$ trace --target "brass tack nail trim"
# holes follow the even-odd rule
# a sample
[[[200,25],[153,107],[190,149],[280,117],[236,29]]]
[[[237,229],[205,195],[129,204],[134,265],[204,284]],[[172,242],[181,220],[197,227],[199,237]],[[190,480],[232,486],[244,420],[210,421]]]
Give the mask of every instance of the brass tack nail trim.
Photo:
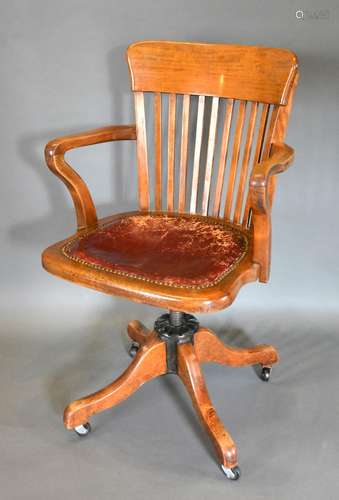
[[[230,274],[241,261],[246,254],[248,249],[248,240],[244,233],[236,228],[232,225],[220,219],[215,219],[208,216],[201,216],[197,214],[191,215],[179,215],[183,217],[202,220],[207,222],[208,224],[217,225],[230,229],[241,237],[244,244],[244,249],[241,254],[228,269],[217,278],[208,284],[200,285],[181,285],[169,282],[165,280],[159,280],[147,278],[136,274],[109,268],[98,264],[94,264],[78,257],[74,256],[69,253],[69,248],[73,243],[82,239],[97,231],[98,227],[80,236],[76,236],[66,243],[61,249],[62,253],[66,258],[93,269],[110,273],[116,275],[138,280],[149,283],[167,286],[171,288],[200,290],[213,287],[222,281],[226,276]],[[136,217],[153,215],[150,213],[139,213],[128,218]],[[111,221],[100,226],[100,229],[110,225],[111,225]],[[166,214],[153,216],[159,217],[171,217]]]

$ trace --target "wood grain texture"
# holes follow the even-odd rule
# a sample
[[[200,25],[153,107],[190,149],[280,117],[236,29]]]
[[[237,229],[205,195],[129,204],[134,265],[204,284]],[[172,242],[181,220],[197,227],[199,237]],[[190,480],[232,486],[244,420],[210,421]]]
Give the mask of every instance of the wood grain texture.
[[[167,369],[165,344],[157,339],[155,336],[151,336],[141,347],[130,365],[120,377],[104,388],[88,396],[72,402],[65,410],[64,415],[64,424],[66,428],[71,429],[87,422],[92,415],[101,412],[118,404],[130,396],[146,382],[165,373]]]
[[[228,182],[228,185],[224,213],[224,217],[229,220],[231,219],[231,213],[234,194],[236,176],[240,152],[240,149],[244,125],[246,108],[246,101],[241,101],[239,105],[238,115],[237,120],[234,139],[233,147],[233,151]]]
[[[260,122],[257,139],[256,148],[254,156],[254,164],[255,166],[259,162],[261,157],[264,144],[265,137],[268,120],[270,108],[270,106],[266,104],[264,104],[262,108]]]
[[[255,149],[253,161],[253,168],[259,163],[263,148],[268,119],[270,106],[268,104],[264,104],[261,111],[261,114]],[[251,211],[251,202],[250,197],[248,192],[243,219],[243,223],[245,227],[249,226]]]
[[[240,171],[240,176],[239,183],[236,200],[235,211],[233,220],[236,224],[240,224],[242,220],[242,214],[244,195],[248,173],[249,162],[254,132],[255,122],[257,113],[258,103],[251,103],[251,108],[248,127],[247,130],[246,142],[244,148],[241,170]]]
[[[199,96],[197,117],[196,128],[196,132],[194,154],[193,165],[192,186],[191,190],[190,213],[196,213],[197,207],[198,184],[199,180],[200,160],[202,140],[203,126],[204,115],[205,101],[205,96]]]
[[[269,276],[271,253],[271,207],[270,200],[269,181],[272,176],[277,174],[286,170],[293,160],[294,156],[294,150],[285,144],[273,144],[271,148],[271,157],[255,166],[250,179],[250,187],[249,194],[251,202],[252,218],[254,240],[253,253],[253,260],[259,264],[261,268],[259,279],[264,282],[268,281]]]
[[[175,154],[175,141],[176,119],[176,94],[170,94],[169,97],[168,124],[168,146],[167,157],[168,161],[167,170],[167,209],[170,213],[174,210],[174,188]]]
[[[218,113],[219,99],[215,96],[212,101],[212,107],[211,112],[209,132],[208,141],[207,154],[205,174],[204,186],[202,204],[202,215],[208,215],[208,209],[210,193],[210,189],[214,156],[216,138]]]
[[[280,106],[279,108],[275,126],[273,135],[272,136],[272,143],[284,143],[290,114],[292,109],[293,100],[296,89],[299,79],[299,74],[297,73],[293,82],[289,95],[288,101],[286,106]],[[270,180],[269,191],[270,205],[273,206],[273,201],[276,185],[276,177],[272,176]]]
[[[274,106],[272,112],[270,119],[269,126],[267,132],[265,136],[265,140],[263,149],[262,154],[260,158],[260,161],[266,160],[269,156],[273,137],[276,125],[279,110],[279,106]]]
[[[149,341],[150,336],[152,335],[152,331],[145,327],[141,322],[137,320],[132,320],[134,321],[129,322],[127,329],[129,338],[136,342],[141,345],[142,345]]]
[[[155,155],[155,210],[162,210],[162,99],[160,93],[156,93],[154,97],[154,133]]]
[[[210,437],[216,451],[218,457],[219,463],[227,467],[233,467],[237,465],[237,452],[235,444],[230,435],[221,422],[211,401],[208,392],[201,369],[192,344],[183,344],[177,346],[178,356],[178,374],[185,386],[191,398],[194,407],[205,429]]]
[[[166,42],[143,42],[132,45],[127,51],[135,97],[136,125],[112,126],[53,140],[46,147],[46,161],[49,168],[64,182],[73,199],[78,223],[77,236],[81,236],[125,216],[147,212],[162,213],[162,124],[161,92],[169,92],[167,208],[174,211],[175,176],[176,100],[178,92],[184,94],[181,122],[181,139],[178,211],[184,211],[186,206],[190,97],[199,94],[193,164],[192,191],[187,197],[192,214],[197,211],[202,142],[205,113],[205,96],[213,96],[205,173],[202,189],[202,212],[207,215],[211,203],[210,196],[217,132],[216,128],[220,98],[227,97],[218,165],[214,201],[211,206],[214,217],[220,217],[220,212],[235,100],[240,100],[232,150],[228,186],[226,190],[225,217],[230,219],[232,205],[235,200],[233,225],[245,234],[248,246],[245,256],[226,277],[213,286],[199,289],[176,288],[107,272],[67,258],[61,249],[75,237],[74,235],[52,245],[43,252],[42,263],[46,270],[69,281],[112,295],[122,296],[134,301],[176,311],[191,312],[209,312],[224,309],[232,303],[241,287],[251,281],[267,281],[269,276],[271,235],[271,212],[276,174],[286,170],[293,160],[294,150],[283,143],[298,77],[295,55],[288,50],[241,46]],[[178,344],[178,374],[188,391],[195,409],[216,450],[219,462],[226,467],[234,467],[238,462],[236,446],[216,413],[209,396],[199,363],[211,362],[238,367],[254,364],[269,366],[278,361],[277,351],[271,346],[261,345],[249,348],[237,348],[224,345],[211,330],[201,327],[195,337],[194,344]],[[140,211],[118,214],[98,220],[94,204],[86,184],[64,159],[65,153],[70,149],[109,141],[137,139],[138,188]],[[128,335],[141,346],[131,364],[118,379],[95,393],[72,402],[65,410],[64,422],[68,430],[85,423],[92,415],[117,405],[131,395],[144,383],[167,373],[166,346],[154,331],[149,331],[140,321],[131,321],[128,326]],[[144,95],[146,91],[154,91],[155,197],[155,212],[150,212],[150,195],[146,121]],[[257,113],[259,103],[264,103],[259,125],[243,225],[240,225]],[[251,109],[242,157],[241,150],[246,104],[250,100]],[[238,191],[235,189],[237,175],[239,179]]]
[[[288,76],[279,70],[274,71],[275,65],[283,68],[286,62],[286,54],[291,57],[291,52],[266,49],[267,61],[275,59],[275,64],[269,68],[273,79],[279,80],[279,86],[285,89],[284,106],[272,101],[274,121],[268,122],[269,104],[264,102],[254,156],[254,163],[245,210],[245,220],[242,226],[249,238],[250,244],[246,258],[223,280],[213,287],[197,290],[171,288],[120,276],[116,276],[97,269],[92,269],[65,258],[61,249],[73,236],[46,249],[42,257],[44,267],[52,273],[79,284],[114,295],[124,296],[134,301],[186,312],[207,312],[223,309],[232,303],[241,286],[254,280],[267,281],[269,276],[271,235],[271,209],[273,197],[275,175],[286,168],[290,164],[293,154],[283,143],[298,77],[296,66]],[[144,92],[135,91],[136,125],[108,127],[51,141],[46,148],[46,158],[49,168],[65,183],[74,201],[78,224],[78,235],[94,227],[99,227],[108,220],[114,220],[115,215],[98,221],[94,204],[86,184],[64,159],[65,152],[72,148],[114,140],[137,140],[137,152],[139,187],[139,204],[142,211],[150,211],[149,169],[147,150]],[[186,204],[186,192],[190,212],[195,213],[197,209],[202,142],[205,113],[205,94],[199,95],[197,114],[194,151],[189,152],[188,134],[190,93],[184,95],[181,123],[181,145],[179,181],[179,210],[183,210]],[[251,92],[258,91],[250,104],[252,112],[243,151],[240,147],[245,113],[245,101],[250,100],[249,92],[240,103],[231,155],[228,191],[226,185],[226,201],[225,205],[227,217],[231,216],[231,207],[235,205],[235,224],[239,223],[247,167],[246,160],[251,148],[251,128],[256,108],[262,97],[261,91],[257,88],[261,80],[255,82],[257,67],[246,76],[251,82]],[[202,188],[204,213],[211,206],[213,215],[219,216],[225,175],[225,170],[234,105],[239,96],[236,92],[227,99],[219,158],[216,162],[217,172],[214,200],[210,200],[211,170],[215,139],[215,120],[219,95],[213,95],[212,116],[210,127],[207,168],[205,172],[205,184]],[[161,89],[151,87],[155,94],[155,143],[156,147],[155,204],[157,208],[162,205],[160,192],[162,168],[161,161]],[[202,48],[199,43],[191,52],[198,55],[210,67],[219,63],[209,55],[211,50],[220,55],[221,65],[225,52],[232,58],[236,52],[233,46],[222,46]],[[170,99],[172,103],[168,123],[169,127],[170,177],[174,156],[175,132],[174,107],[176,96],[176,83],[174,80]],[[257,57],[262,58],[263,52],[252,47],[248,53],[246,46],[243,50],[248,64],[254,65]],[[186,189],[188,154],[193,154],[193,170],[191,192]],[[174,174],[168,188],[169,209],[174,209],[173,194],[175,190]],[[202,73],[196,81],[198,87],[192,94],[199,94],[199,80],[210,79],[208,73]],[[176,52],[175,58],[181,59],[188,45]],[[241,79],[237,80],[237,70],[234,74],[234,86],[241,87]],[[239,176],[239,189],[235,189],[237,176]],[[244,158],[240,164],[239,157]],[[184,59],[189,66],[190,62]]]
[[[150,207],[149,175],[147,142],[146,124],[145,115],[144,94],[141,92],[135,92],[135,108],[136,120],[137,142],[137,152],[138,174],[138,179],[139,185],[138,189],[139,197],[139,205],[141,210],[148,210]]]
[[[127,56],[132,82],[132,91],[150,91],[198,95],[205,95],[280,104],[286,104],[288,91],[297,69],[297,60],[295,54],[286,49],[278,49],[253,46],[163,41],[142,41],[129,46]]]
[[[190,396],[194,407],[215,448],[219,463],[227,467],[234,467],[237,463],[237,451],[233,440],[219,418],[209,396],[200,365],[201,363],[212,362],[237,367],[258,364],[269,368],[278,361],[278,354],[273,346],[262,345],[251,348],[244,348],[238,349],[224,345],[211,330],[201,327],[194,337],[194,343],[178,344],[177,351],[178,375],[184,384]],[[64,413],[64,424],[69,430],[88,422],[91,416],[115,406],[130,396],[144,383],[167,373],[166,350],[166,343],[160,339],[155,331],[151,331],[138,321],[131,321],[128,326],[129,336],[141,346],[131,364],[119,378],[104,388],[88,396],[74,401],[67,406]]]
[[[258,280],[259,265],[253,261],[252,252],[252,239],[251,232],[247,230],[246,234],[249,240],[248,252],[236,268],[215,286],[201,289],[185,289],[175,288],[108,273],[99,269],[91,268],[67,258],[62,251],[63,246],[73,239],[74,235],[51,246],[44,251],[42,257],[42,263],[45,269],[55,275],[90,288],[112,295],[125,297],[136,302],[153,305],[159,307],[186,312],[210,312],[226,308],[233,302],[239,290],[245,283]],[[104,218],[97,221],[99,226],[112,222],[117,218],[140,213],[138,212],[129,212]]]
[[[212,214],[213,216],[217,217],[219,216],[221,200],[222,190],[224,182],[225,171],[227,159],[228,148],[230,133],[231,124],[234,104],[234,99],[228,99],[226,105],[224,121],[221,143],[220,154],[217,175],[217,179],[215,191],[214,202],[214,206]]]
[[[45,147],[45,157],[47,165],[52,172],[61,179],[68,189],[72,197],[75,209],[77,221],[78,231],[97,225],[97,217],[96,210],[91,195],[87,186],[83,180],[72,168],[65,160],[64,154],[71,149],[113,141],[122,140],[136,140],[136,125],[116,125],[96,129],[51,140]]]
[[[179,203],[178,208],[179,212],[184,212],[186,203],[186,190],[187,168],[188,144],[189,122],[190,95],[184,95],[183,98],[182,124],[181,127],[181,146],[180,163],[179,186]]]
[[[263,366],[270,367],[279,361],[279,357],[276,349],[270,345],[258,345],[254,347],[246,348],[239,348],[227,346],[210,330],[206,328],[200,328],[196,334],[194,343],[196,356],[200,363],[205,363],[210,362],[235,367],[239,367],[260,364]]]

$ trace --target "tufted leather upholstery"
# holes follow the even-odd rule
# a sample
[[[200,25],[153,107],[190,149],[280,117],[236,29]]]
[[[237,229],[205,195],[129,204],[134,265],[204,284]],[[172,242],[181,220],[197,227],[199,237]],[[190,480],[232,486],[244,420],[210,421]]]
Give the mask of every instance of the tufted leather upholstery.
[[[135,213],[121,216],[107,224],[81,236],[76,237],[66,244],[62,250],[65,256],[82,264],[109,272],[179,288],[202,288],[212,286],[217,283],[233,270],[247,252],[248,244],[246,233],[228,223],[218,219],[194,215],[176,215],[160,213]]]

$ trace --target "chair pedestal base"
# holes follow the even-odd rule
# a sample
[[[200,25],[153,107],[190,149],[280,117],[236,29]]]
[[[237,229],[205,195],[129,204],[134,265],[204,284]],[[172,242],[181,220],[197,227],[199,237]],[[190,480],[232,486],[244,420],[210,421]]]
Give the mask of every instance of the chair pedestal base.
[[[199,327],[191,340],[176,344],[176,372],[184,384],[191,398],[194,407],[215,448],[220,465],[225,469],[233,469],[238,463],[236,446],[232,438],[221,422],[210,399],[200,365],[201,363],[212,362],[237,367],[258,364],[268,368],[278,361],[278,354],[274,347],[267,345],[260,345],[250,348],[236,348],[224,345],[212,331],[205,328]],[[156,377],[169,373],[167,342],[161,338],[156,331],[150,331],[138,321],[131,321],[128,326],[129,337],[140,346],[128,368],[113,382],[104,388],[88,396],[75,401],[66,407],[64,414],[64,424],[67,429],[73,429],[86,424],[91,416],[116,405],[130,396],[144,383]]]

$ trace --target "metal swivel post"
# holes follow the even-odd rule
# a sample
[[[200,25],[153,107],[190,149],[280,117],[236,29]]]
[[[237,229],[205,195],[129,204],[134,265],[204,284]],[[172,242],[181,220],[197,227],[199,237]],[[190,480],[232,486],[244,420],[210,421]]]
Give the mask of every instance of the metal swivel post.
[[[158,318],[155,323],[154,328],[158,335],[166,344],[167,373],[177,373],[177,345],[190,342],[193,343],[193,337],[200,327],[198,321],[194,316],[178,311],[171,311],[163,315]]]

